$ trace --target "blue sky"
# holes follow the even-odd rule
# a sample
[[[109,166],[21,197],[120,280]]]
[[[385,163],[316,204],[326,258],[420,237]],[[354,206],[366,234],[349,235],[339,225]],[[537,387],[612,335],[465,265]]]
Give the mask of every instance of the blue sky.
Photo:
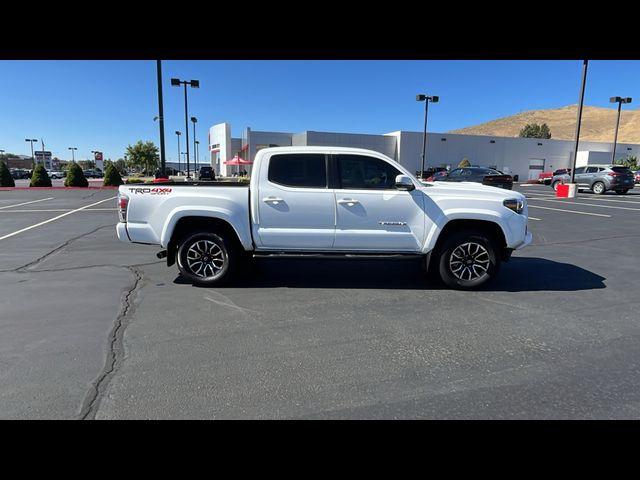
[[[165,130],[168,161],[175,161],[177,154],[176,130],[184,131],[184,90],[169,86],[171,77],[201,80],[201,89],[189,89],[189,116],[199,117],[196,132],[201,145],[200,162],[205,159],[208,126],[225,121],[232,123],[233,136],[238,137],[247,125],[255,130],[300,132],[306,130],[380,134],[397,130],[422,131],[424,104],[415,102],[417,92],[440,96],[440,102],[429,108],[429,132],[446,132],[532,109],[555,108],[577,103],[582,65],[581,60],[525,61],[422,61],[264,61],[181,61],[163,61]],[[158,123],[152,120],[157,114],[156,64],[154,60],[128,61],[0,61],[0,149],[14,153],[30,155],[30,147],[25,138],[44,138],[45,148],[61,159],[71,159],[70,147],[77,147],[76,159],[88,158],[91,150],[102,150],[106,158],[121,158],[127,146],[139,140],[150,140],[159,145]],[[640,105],[640,61],[590,61],[585,100],[586,105],[612,107],[608,102],[610,96],[629,96]],[[189,121],[191,146],[193,126]],[[184,134],[181,139],[184,152]]]

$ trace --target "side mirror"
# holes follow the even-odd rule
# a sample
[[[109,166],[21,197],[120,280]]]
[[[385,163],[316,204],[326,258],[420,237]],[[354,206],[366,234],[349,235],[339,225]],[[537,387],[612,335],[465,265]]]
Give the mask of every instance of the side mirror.
[[[414,190],[415,186],[412,180],[409,176],[403,175],[397,175],[395,181],[395,188],[399,190],[410,191]]]

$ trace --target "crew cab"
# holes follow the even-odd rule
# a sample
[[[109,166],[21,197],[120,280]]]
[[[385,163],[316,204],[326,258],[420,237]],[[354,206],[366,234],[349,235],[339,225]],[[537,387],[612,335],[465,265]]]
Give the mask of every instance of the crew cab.
[[[324,258],[369,256],[382,257],[414,256],[421,258],[427,271],[450,287],[460,289],[476,288],[497,275],[501,261],[508,261],[512,252],[529,244],[533,238],[527,227],[528,210],[525,197],[520,193],[470,182],[421,182],[403,166],[381,153],[355,148],[306,146],[266,148],[257,153],[250,182],[173,182],[146,186],[121,185],[118,194],[119,223],[116,228],[118,239],[127,242],[161,245],[160,259],[166,257],[168,267],[176,263],[181,275],[194,284],[214,286],[223,283],[255,257],[269,258],[286,256]]]

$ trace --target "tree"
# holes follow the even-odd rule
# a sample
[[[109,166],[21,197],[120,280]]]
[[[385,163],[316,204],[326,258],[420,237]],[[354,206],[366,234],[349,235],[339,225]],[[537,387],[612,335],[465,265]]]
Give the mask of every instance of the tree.
[[[119,158],[114,164],[115,167],[122,176],[126,170],[126,164],[124,160],[125,159]]]
[[[629,167],[632,170],[637,170],[639,167],[638,162],[638,158],[634,155],[630,155],[630,154],[626,156],[626,157],[615,160],[615,164]]]
[[[536,123],[531,123],[533,124],[528,124],[520,130],[519,137],[524,138],[533,138],[550,139],[552,135],[548,126],[546,123],[539,125]]]
[[[75,162],[70,162],[65,179],[65,186],[70,187],[88,187],[88,182],[81,167]]]
[[[115,167],[112,162],[108,162],[105,171],[104,177],[103,186],[116,186],[121,185],[124,183],[119,173]]]
[[[466,158],[463,158],[459,164],[458,163],[458,168],[461,168],[470,167],[471,165],[470,161]]]
[[[138,141],[134,146],[129,145],[126,150],[126,154],[128,158],[127,162],[129,166],[134,167],[140,170],[145,170],[147,173],[158,168],[159,160],[159,151],[153,142],[149,141],[146,142]]]
[[[33,170],[30,183],[30,187],[51,187],[52,185],[51,180],[48,175],[44,165],[40,164]]]
[[[0,160],[0,187],[15,187],[15,182],[5,162]]]

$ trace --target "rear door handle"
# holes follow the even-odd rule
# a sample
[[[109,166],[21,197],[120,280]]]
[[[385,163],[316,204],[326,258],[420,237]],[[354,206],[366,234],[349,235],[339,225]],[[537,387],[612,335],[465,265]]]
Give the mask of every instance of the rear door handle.
[[[339,204],[347,204],[348,206],[352,206],[361,202],[355,199],[341,199],[336,202]]]

